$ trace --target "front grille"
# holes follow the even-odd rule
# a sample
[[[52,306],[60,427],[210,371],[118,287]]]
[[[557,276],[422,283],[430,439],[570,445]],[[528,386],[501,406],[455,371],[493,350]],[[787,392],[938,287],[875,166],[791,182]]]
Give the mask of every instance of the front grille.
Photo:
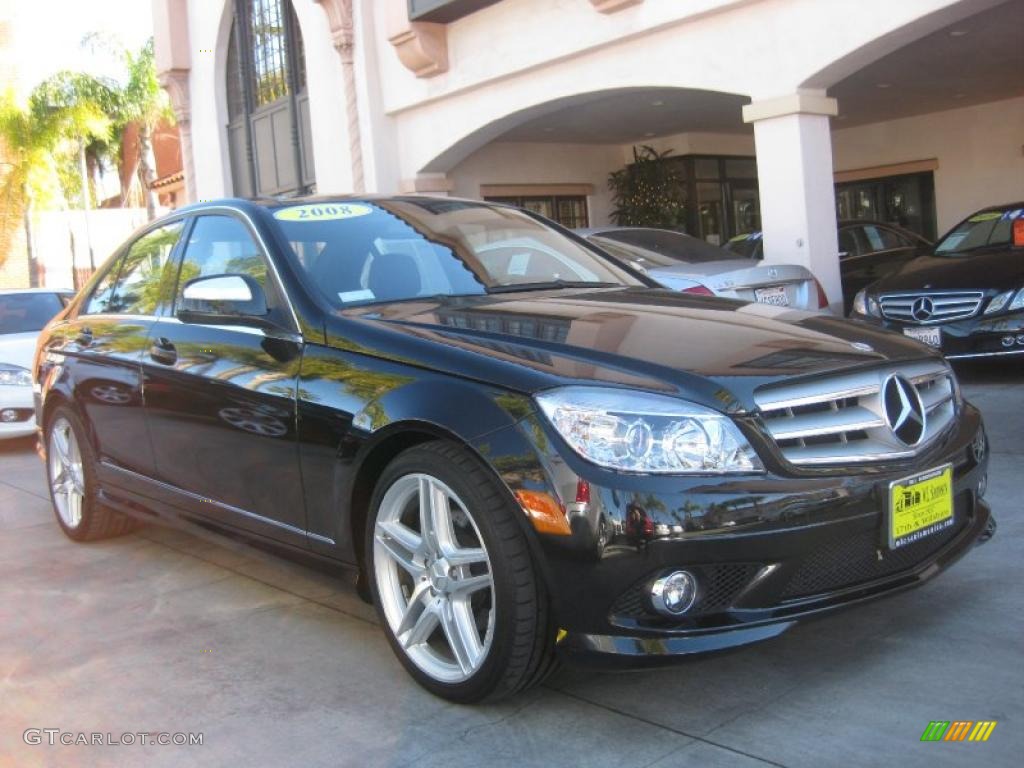
[[[895,294],[880,296],[879,301],[883,317],[905,323],[920,324],[936,324],[971,317],[977,313],[981,305],[984,294],[980,291],[964,292]]]
[[[695,567],[687,566],[689,570],[697,575],[701,590],[694,608],[685,614],[687,618],[698,615],[706,615],[722,611],[731,607],[737,596],[749,583],[761,566],[757,564],[741,564],[727,563]],[[611,608],[611,615],[621,618],[636,618],[660,616],[649,604],[650,585],[656,577],[652,576],[637,583],[620,595]]]
[[[787,460],[794,465],[818,465],[859,463],[910,457],[941,435],[951,424],[955,416],[955,383],[948,365],[940,361],[926,361],[916,363],[887,366],[795,383],[766,387],[755,392],[755,399],[768,430]],[[925,413],[925,429],[917,446],[909,447],[897,437],[887,419],[882,389],[888,379],[897,373],[915,386]]]
[[[881,548],[877,531],[866,531],[852,536],[838,537],[828,542],[806,558],[788,583],[782,595],[782,599],[795,599],[872,581],[909,570],[936,554],[952,541],[962,530],[967,521],[961,517],[950,527],[894,550]]]

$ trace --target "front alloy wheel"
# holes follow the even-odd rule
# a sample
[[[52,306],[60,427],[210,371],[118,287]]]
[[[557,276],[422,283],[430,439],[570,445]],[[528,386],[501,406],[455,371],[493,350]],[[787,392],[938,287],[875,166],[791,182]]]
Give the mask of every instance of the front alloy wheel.
[[[493,582],[488,554],[474,520],[459,497],[438,478],[422,473],[405,475],[390,486],[381,503],[374,536],[374,568],[382,607],[389,626],[411,660],[425,673],[440,682],[457,683],[467,680],[480,668],[492,644],[495,620]]]
[[[449,700],[464,703],[505,697],[541,682],[554,667],[554,634],[545,586],[535,572],[522,517],[524,513],[514,505],[493,471],[470,451],[454,443],[437,441],[414,446],[396,457],[380,476],[371,504],[372,516],[366,532],[367,573],[374,602],[391,646],[407,670],[426,689]]]

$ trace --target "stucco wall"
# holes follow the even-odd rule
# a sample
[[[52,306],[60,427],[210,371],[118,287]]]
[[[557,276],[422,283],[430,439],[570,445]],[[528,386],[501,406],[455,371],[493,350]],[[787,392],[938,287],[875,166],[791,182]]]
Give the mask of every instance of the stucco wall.
[[[935,185],[938,230],[942,233],[972,211],[987,205],[1024,199],[1024,97],[852,128],[833,131],[833,152],[835,169],[840,171],[936,158]]]
[[[594,185],[594,193],[589,199],[591,225],[607,224],[611,206],[611,196],[607,186],[608,173],[622,167],[622,148],[617,145],[562,144],[557,143],[495,142],[477,151],[457,166],[449,175],[454,182],[453,194],[461,197],[480,198],[480,184],[551,184],[574,183]]]

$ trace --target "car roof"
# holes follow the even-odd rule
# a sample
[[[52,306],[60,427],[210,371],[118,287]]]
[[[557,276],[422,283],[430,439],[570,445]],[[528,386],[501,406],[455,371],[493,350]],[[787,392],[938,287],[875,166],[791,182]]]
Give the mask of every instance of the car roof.
[[[23,289],[0,289],[0,295],[29,294],[73,294],[76,292],[72,289],[58,288],[27,288]]]
[[[392,201],[397,202],[464,202],[497,207],[512,207],[507,204],[476,199],[432,195],[392,194],[332,194],[283,197],[227,197],[218,199],[206,200],[176,209],[167,215],[179,215],[185,213],[199,212],[207,209],[228,207],[241,209],[252,208],[263,208],[272,209],[289,206],[315,204],[347,203]]]

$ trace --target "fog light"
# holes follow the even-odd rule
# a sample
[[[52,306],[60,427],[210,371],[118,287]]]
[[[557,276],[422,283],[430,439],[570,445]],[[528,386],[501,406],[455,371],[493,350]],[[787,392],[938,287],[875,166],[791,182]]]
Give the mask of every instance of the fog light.
[[[1003,347],[1012,347],[1015,343],[1015,337],[1011,335],[1008,335],[1001,338],[1001,343]]]
[[[655,581],[651,589],[651,598],[654,608],[662,614],[677,616],[683,614],[693,606],[697,595],[697,586],[695,577],[687,571],[676,571]]]
[[[0,411],[0,420],[4,423],[8,423],[15,422],[18,418],[18,414],[16,410],[12,409],[4,409]]]

